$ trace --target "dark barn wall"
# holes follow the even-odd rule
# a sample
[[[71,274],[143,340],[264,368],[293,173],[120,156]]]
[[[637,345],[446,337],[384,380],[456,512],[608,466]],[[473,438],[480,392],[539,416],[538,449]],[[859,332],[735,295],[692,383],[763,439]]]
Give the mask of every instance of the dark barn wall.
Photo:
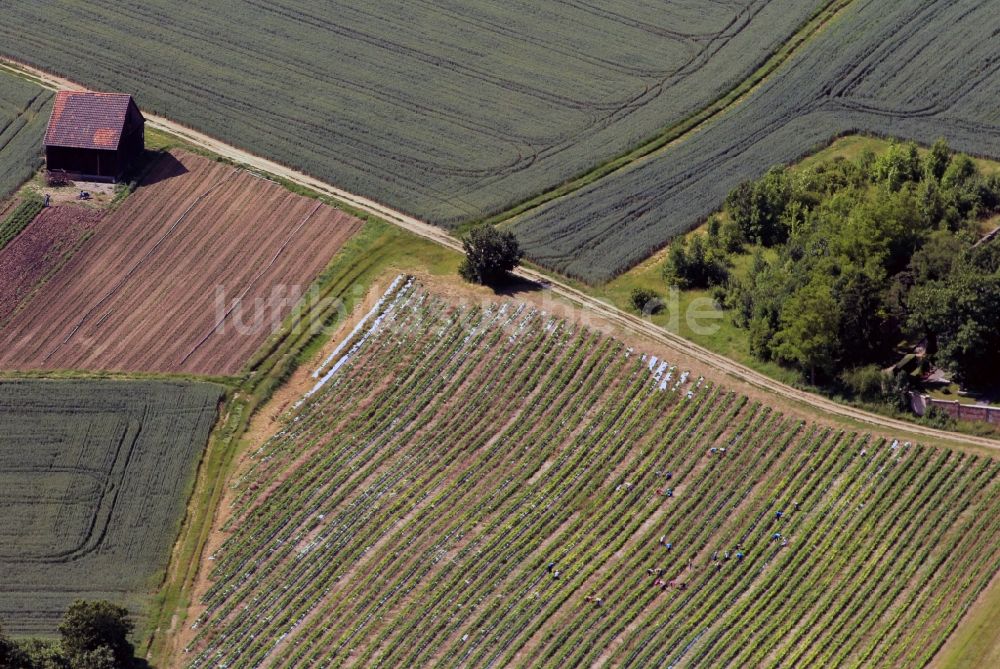
[[[95,177],[102,180],[115,180],[120,174],[118,152],[99,150],[49,146],[46,150],[46,161],[48,170],[64,170],[71,175],[90,177]]]
[[[144,126],[145,120],[134,101],[130,101],[128,114],[127,113],[119,147],[119,168],[122,173],[137,159],[141,156],[144,150]]]
[[[119,147],[119,152],[120,166],[123,171],[134,161],[142,155],[144,148],[144,128],[141,124],[136,127],[127,130],[127,134],[123,134]]]

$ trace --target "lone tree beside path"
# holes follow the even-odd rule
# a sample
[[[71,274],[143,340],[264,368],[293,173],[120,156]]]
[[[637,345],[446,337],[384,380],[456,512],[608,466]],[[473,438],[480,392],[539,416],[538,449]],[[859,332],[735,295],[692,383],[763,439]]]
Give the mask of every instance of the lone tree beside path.
[[[466,256],[459,270],[462,277],[471,282],[480,284],[493,285],[503,282],[509,278],[509,274],[519,263],[523,254],[515,235],[509,231],[501,231],[491,225],[481,225],[471,230],[462,240]]]

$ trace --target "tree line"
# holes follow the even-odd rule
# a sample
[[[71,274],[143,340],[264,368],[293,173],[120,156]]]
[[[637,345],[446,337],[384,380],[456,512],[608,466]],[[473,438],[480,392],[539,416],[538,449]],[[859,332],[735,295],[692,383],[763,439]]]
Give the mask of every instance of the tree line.
[[[59,635],[57,639],[37,639],[15,640],[6,635],[0,625],[0,668],[7,669],[128,669],[146,665],[134,657],[134,648],[128,639],[134,628],[127,609],[106,601],[93,601],[77,600],[67,610],[58,629]]]
[[[751,354],[796,368],[813,384],[834,386],[867,400],[899,397],[901,379],[887,378],[880,370],[898,359],[900,342],[925,343],[928,361],[948,370],[963,385],[973,388],[996,386],[1000,369],[1000,242],[980,243],[980,221],[1000,211],[1000,177],[984,175],[967,155],[954,153],[940,140],[923,156],[914,143],[892,143],[881,156],[869,151],[854,159],[837,158],[800,170],[775,167],[758,180],[741,183],[725,200],[724,215],[710,218],[706,234],[676,241],[669,249],[663,271],[666,282],[684,288],[712,288],[717,301],[747,333]],[[733,259],[750,252],[749,270],[735,273]]]

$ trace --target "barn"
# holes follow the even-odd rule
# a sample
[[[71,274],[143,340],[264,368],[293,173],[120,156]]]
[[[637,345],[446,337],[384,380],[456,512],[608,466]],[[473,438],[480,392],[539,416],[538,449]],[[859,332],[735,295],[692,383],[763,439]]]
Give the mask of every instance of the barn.
[[[144,128],[145,120],[131,96],[127,94],[66,91],[57,92],[45,137],[46,168],[51,172],[64,171],[71,179],[107,182],[117,182],[132,162],[142,154],[144,147]]]

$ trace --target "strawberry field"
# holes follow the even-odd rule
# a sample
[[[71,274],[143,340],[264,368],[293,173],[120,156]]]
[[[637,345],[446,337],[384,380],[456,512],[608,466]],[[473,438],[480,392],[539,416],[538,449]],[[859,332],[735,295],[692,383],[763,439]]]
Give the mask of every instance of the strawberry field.
[[[224,545],[206,560],[212,583],[200,599],[185,662],[191,667],[509,665],[732,666],[921,666],[927,662],[1000,566],[1000,464],[991,458],[837,430],[795,419],[618,342],[515,302],[460,308],[401,278],[314,374],[315,385],[233,483],[235,496]]]
[[[213,385],[158,382],[68,381],[0,381],[0,620],[5,628],[19,634],[52,634],[65,609],[77,598],[110,599],[128,606],[140,616],[167,562],[183,512],[194,471],[215,419],[221,389]]]

